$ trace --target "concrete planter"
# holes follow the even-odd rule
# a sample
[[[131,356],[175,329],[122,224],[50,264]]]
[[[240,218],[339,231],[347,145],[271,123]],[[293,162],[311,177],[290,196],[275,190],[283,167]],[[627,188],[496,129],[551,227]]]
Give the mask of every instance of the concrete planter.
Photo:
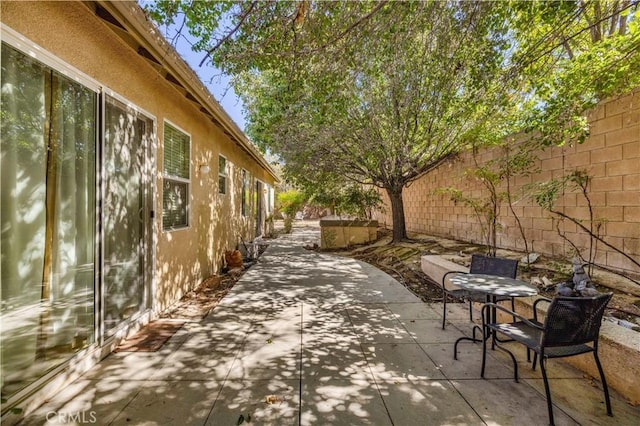
[[[354,245],[367,243],[376,240],[377,234],[378,222],[374,220],[356,220],[334,219],[320,219],[321,237],[321,248],[342,248]]]

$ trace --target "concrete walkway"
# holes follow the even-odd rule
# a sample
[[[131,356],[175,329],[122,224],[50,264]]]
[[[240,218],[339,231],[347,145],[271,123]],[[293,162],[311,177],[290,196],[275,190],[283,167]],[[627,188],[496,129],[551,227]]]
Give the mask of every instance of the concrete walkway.
[[[440,327],[441,305],[424,304],[395,280],[374,268],[354,260],[304,250],[303,245],[318,239],[317,228],[296,228],[294,234],[274,241],[258,262],[242,278],[207,318],[201,321],[188,323],[157,353],[114,353],[26,419],[24,424],[71,424],[68,416],[82,414],[86,423],[125,425],[238,425],[243,418],[244,424],[301,425],[547,425],[547,413],[541,376],[522,363],[520,383],[514,383],[509,359],[498,351],[489,354],[486,380],[480,379],[481,344],[462,343],[458,362],[452,359],[453,342],[471,329],[464,306],[452,304],[451,321],[444,332]],[[640,425],[640,408],[630,406],[612,391],[614,418],[607,418],[600,385],[559,361],[548,362],[554,396],[556,424]],[[524,351],[519,351],[519,359],[525,360]]]

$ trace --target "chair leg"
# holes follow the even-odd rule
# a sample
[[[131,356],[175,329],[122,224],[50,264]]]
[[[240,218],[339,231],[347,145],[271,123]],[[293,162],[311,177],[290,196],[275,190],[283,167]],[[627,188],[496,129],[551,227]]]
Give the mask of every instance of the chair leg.
[[[549,422],[549,426],[554,426],[553,407],[551,398],[550,389],[547,376],[546,371],[544,359],[542,356],[540,359],[540,365],[542,373],[543,379],[546,394]],[[537,356],[537,352],[536,354],[533,356]]]
[[[511,311],[515,313],[515,298],[513,297],[511,297]],[[513,320],[513,322],[517,322],[515,321],[517,320],[515,316],[516,315],[512,316]]]
[[[486,349],[488,334],[488,330],[487,328],[483,326],[483,335],[482,344],[483,348],[482,349],[482,355],[481,374],[481,378],[484,378],[485,367],[486,363]]]
[[[472,302],[473,301],[469,300],[469,312],[470,322],[473,322],[472,307]]]
[[[443,331],[445,329],[446,315],[447,297],[446,293],[443,293],[443,314],[442,327]]]
[[[596,364],[599,371],[604,392],[606,405],[607,415],[611,417],[613,416],[612,412],[610,399],[606,380],[603,369],[600,362],[597,354],[597,350],[593,352]]]

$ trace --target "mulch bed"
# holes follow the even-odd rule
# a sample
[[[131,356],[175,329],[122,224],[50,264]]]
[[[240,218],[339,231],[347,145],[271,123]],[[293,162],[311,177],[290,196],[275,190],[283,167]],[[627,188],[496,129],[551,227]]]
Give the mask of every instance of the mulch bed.
[[[185,321],[167,320],[160,319],[149,323],[143,327],[135,334],[129,338],[116,348],[114,352],[154,352],[161,348],[164,343],[172,336],[184,325]]]
[[[229,291],[234,285],[243,273],[232,273],[219,276],[212,276],[206,279],[195,289],[184,295],[178,303],[162,315],[163,318],[182,319],[192,321],[198,321],[204,318],[219,302]]]

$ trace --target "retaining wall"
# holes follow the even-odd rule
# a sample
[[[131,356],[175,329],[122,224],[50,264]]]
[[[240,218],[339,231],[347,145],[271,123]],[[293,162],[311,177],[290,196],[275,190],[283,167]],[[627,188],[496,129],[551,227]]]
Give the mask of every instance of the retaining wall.
[[[607,242],[636,259],[640,259],[640,88],[630,94],[603,102],[589,114],[590,136],[584,143],[550,148],[537,152],[535,163],[540,170],[528,176],[519,176],[511,179],[511,192],[516,200],[521,195],[526,185],[564,176],[576,170],[586,170],[591,178],[588,193],[595,217],[602,222],[601,234]],[[448,195],[438,195],[433,192],[440,188],[452,187],[462,190],[466,196],[483,197],[488,195],[481,183],[465,176],[465,171],[474,167],[474,154],[465,151],[459,157],[444,164],[405,188],[403,197],[407,231],[421,233],[477,243],[484,243],[478,220],[471,208],[452,201]],[[559,235],[558,228],[572,242],[580,248],[586,258],[589,243],[585,233],[574,224],[558,221],[529,198],[523,198],[514,203],[514,210],[522,223],[529,246],[539,253],[554,256],[572,256],[572,245]],[[524,243],[513,215],[503,202],[499,213],[498,248],[524,250]],[[615,250],[598,243],[595,263],[628,273],[640,274],[639,268]],[[557,209],[572,217],[583,220],[589,219],[589,207],[584,197],[577,192],[567,191],[556,202]],[[488,148],[475,154],[479,165],[504,154],[499,148]],[[385,212],[376,214],[376,218],[383,226],[392,227],[391,209],[386,193],[381,193],[386,205]],[[506,184],[498,188],[505,192]]]

